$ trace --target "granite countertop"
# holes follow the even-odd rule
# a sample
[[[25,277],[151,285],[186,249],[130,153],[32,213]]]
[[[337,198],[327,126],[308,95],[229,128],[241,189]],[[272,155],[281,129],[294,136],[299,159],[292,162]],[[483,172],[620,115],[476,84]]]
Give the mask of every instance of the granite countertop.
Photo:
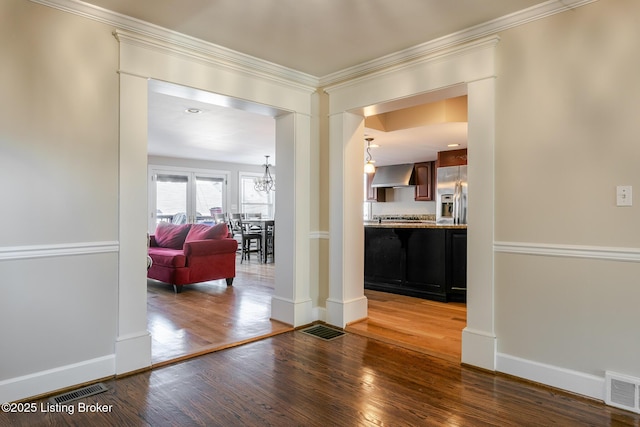
[[[376,220],[370,221],[364,221],[364,227],[383,228],[436,228],[464,229],[468,228],[466,224],[438,224],[434,221],[424,220],[426,221],[402,220],[394,220],[383,220],[381,223]]]

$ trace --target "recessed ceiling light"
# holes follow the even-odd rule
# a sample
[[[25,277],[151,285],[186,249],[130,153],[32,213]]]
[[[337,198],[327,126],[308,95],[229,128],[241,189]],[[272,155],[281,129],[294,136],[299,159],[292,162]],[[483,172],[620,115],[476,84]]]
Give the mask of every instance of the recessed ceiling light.
[[[455,143],[457,144],[449,144],[446,146],[451,147],[458,147],[461,145],[459,144]]]
[[[184,111],[190,114],[199,114],[203,111],[197,108],[188,108]]]

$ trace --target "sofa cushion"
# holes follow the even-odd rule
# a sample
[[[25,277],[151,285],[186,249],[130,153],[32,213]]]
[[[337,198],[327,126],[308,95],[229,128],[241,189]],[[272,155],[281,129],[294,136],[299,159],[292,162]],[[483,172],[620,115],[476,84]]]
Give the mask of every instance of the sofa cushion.
[[[151,247],[148,252],[153,261],[153,266],[175,267],[173,268],[185,267],[186,263],[186,258],[182,250],[155,247]]]
[[[220,239],[224,238],[228,236],[228,228],[225,223],[216,224],[212,226],[204,224],[193,224],[190,229],[186,237],[185,242],[189,242],[199,240]]]
[[[165,222],[160,222],[156,228],[155,237],[156,244],[160,247],[175,249],[182,249],[187,235],[192,224],[186,224],[178,225]]]

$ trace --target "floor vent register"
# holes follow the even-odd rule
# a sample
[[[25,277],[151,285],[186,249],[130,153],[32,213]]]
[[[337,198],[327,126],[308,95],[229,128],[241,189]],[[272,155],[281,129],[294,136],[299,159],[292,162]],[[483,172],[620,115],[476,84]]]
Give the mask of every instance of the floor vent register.
[[[99,383],[91,385],[49,398],[49,402],[53,404],[63,404],[72,402],[78,400],[107,391],[109,389],[102,383]]]
[[[302,332],[325,340],[331,340],[339,337],[345,335],[345,333],[339,330],[322,325],[316,325],[302,330]]]

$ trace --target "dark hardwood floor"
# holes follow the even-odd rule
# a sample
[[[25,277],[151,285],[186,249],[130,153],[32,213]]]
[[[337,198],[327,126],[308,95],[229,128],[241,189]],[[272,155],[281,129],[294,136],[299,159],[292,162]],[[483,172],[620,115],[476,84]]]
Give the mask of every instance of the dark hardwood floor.
[[[33,401],[39,409],[34,413],[0,413],[0,426],[268,426],[573,426],[640,426],[640,415],[608,407],[598,402],[502,376],[464,367],[459,364],[350,333],[328,342],[299,331],[291,331],[264,339],[118,379],[104,381],[109,391],[67,404],[56,411],[43,411],[47,404],[45,400]],[[105,412],[86,412],[87,405],[94,405]]]
[[[245,262],[238,268],[238,277],[230,289],[223,281],[187,287],[177,296],[168,285],[149,283],[149,326],[154,336],[154,369],[116,379],[104,380],[109,391],[56,407],[51,407],[45,398],[28,403],[37,409],[32,413],[0,412],[0,426],[320,426],[640,426],[640,415],[609,407],[599,402],[512,378],[462,366],[451,349],[460,346],[455,339],[447,340],[445,336],[458,337],[466,316],[464,304],[449,305],[370,291],[366,291],[370,306],[368,319],[349,326],[345,335],[328,342],[268,320],[273,266]],[[449,327],[430,332],[423,324],[435,322],[434,316],[444,318]],[[423,331],[414,331],[413,321],[421,322]],[[414,318],[406,313],[417,310]],[[235,339],[244,344],[235,346]]]

